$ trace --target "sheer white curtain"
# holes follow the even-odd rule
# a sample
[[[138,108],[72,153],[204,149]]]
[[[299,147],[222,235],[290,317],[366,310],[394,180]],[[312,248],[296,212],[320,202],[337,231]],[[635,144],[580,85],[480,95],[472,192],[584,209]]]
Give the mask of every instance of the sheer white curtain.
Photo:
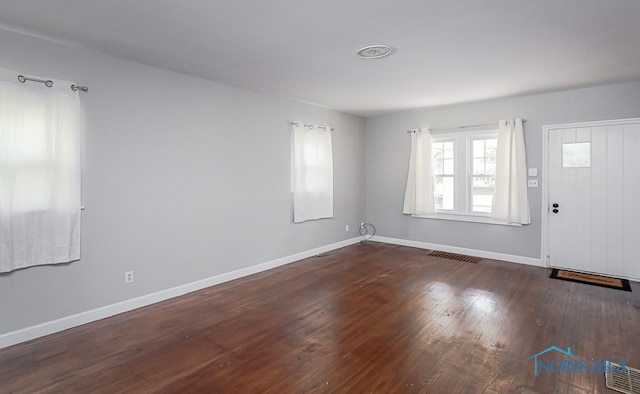
[[[434,212],[433,183],[431,140],[431,134],[429,130],[416,129],[411,132],[411,148],[409,168],[404,200],[403,213],[413,215],[430,214]]]
[[[78,94],[70,89],[71,82],[57,80],[52,88],[37,82],[20,83],[17,79],[18,73],[0,69],[0,273],[30,266],[68,262],[80,259],[80,167],[81,159],[80,142],[81,114]]]
[[[526,156],[523,127],[521,118],[514,121],[499,120],[496,159],[496,167],[495,190],[492,205],[492,218],[503,222],[519,224],[530,224],[530,216],[527,189],[527,179]]]
[[[314,125],[294,122],[292,126],[293,154],[293,177],[294,223],[310,220],[333,217],[333,163],[331,127]]]

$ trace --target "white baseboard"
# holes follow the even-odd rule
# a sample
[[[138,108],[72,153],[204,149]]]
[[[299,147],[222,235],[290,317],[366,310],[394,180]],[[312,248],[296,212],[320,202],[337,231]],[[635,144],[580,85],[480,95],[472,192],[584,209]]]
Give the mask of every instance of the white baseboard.
[[[0,349],[92,322],[156,303],[215,285],[261,272],[344,247],[352,245],[361,241],[362,237],[354,238],[309,250],[253,266],[207,278],[117,303],[29,327],[0,335]]]
[[[510,262],[543,267],[545,267],[541,259],[528,257],[505,254],[480,250],[471,249],[437,244],[423,242],[384,237],[378,236],[374,236],[371,241],[425,249],[436,250],[478,257],[505,261]]]

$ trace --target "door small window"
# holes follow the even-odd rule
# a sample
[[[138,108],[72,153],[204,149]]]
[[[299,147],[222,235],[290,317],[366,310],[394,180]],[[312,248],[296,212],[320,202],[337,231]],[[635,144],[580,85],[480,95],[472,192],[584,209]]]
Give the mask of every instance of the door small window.
[[[578,143],[562,143],[562,164],[563,168],[585,168],[591,166],[590,158],[591,154],[591,142],[580,142]]]

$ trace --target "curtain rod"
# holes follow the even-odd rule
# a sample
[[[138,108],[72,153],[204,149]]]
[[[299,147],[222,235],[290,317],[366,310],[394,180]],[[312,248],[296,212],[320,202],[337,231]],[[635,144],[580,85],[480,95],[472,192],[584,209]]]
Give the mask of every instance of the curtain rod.
[[[496,124],[497,123],[492,123],[490,124],[481,124],[469,125],[465,125],[454,127],[447,127],[431,128],[427,128],[427,130],[432,131],[440,131],[451,130],[469,128],[484,127],[495,126]],[[412,130],[408,130],[407,133],[416,132],[414,131],[418,129],[414,129]],[[522,119],[522,122],[524,123],[527,121],[524,119]]]
[[[302,124],[304,126],[302,127],[313,128],[313,125],[309,124]],[[291,122],[291,124],[296,126],[300,125],[300,123],[296,122]],[[327,127],[323,126],[318,126],[319,130],[320,129],[326,130]],[[330,131],[335,131],[335,129],[334,128],[330,128]]]
[[[26,77],[22,75],[18,75],[17,79],[20,83],[24,83],[28,81],[43,83],[45,86],[50,88],[54,86],[54,82],[51,80],[47,80],[36,78],[30,77]],[[79,91],[86,92],[88,91],[88,87],[79,85],[72,84],[70,87],[72,91]]]

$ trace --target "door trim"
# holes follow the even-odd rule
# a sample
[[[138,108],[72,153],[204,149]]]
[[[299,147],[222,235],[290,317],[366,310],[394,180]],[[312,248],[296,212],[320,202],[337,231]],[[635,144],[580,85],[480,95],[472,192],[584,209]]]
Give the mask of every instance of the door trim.
[[[548,193],[549,187],[548,183],[549,179],[548,173],[549,169],[549,132],[555,129],[589,127],[610,126],[628,123],[640,123],[640,118],[625,118],[609,120],[577,122],[560,124],[543,125],[542,130],[542,178],[541,191],[542,195],[541,218],[541,261],[545,267],[552,267],[549,260],[549,216],[550,212],[549,205],[549,197]]]

